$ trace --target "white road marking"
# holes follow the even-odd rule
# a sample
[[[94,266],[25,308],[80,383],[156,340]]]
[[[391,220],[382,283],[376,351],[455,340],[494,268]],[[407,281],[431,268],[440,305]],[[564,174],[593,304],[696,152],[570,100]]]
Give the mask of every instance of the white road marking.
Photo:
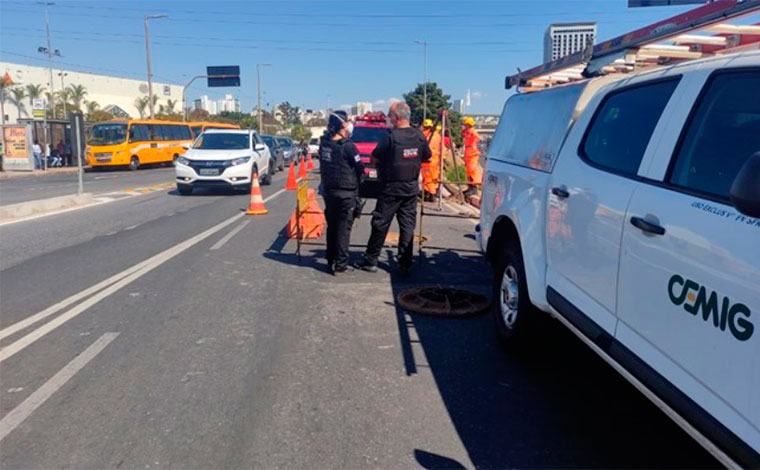
[[[249,223],[251,221],[245,220],[241,224],[231,231],[210,248],[211,251],[216,250],[220,248],[225,244]]]
[[[85,366],[119,335],[119,333],[110,332],[104,334],[83,352],[71,361],[20,404],[0,420],[0,442],[58,390],[64,385],[80,370]]]
[[[106,176],[99,176],[92,178],[95,180],[111,179],[116,178],[120,175],[110,175]]]
[[[104,298],[117,291],[182,252],[245,216],[245,213],[241,212],[209,229],[115,275],[61,301],[27,318],[0,330],[0,340],[28,327],[93,294],[97,294],[49,322],[0,350],[0,362],[14,355],[36,341],[43,336],[81,313]],[[266,198],[265,202],[273,199],[283,193],[286,189],[282,189]]]

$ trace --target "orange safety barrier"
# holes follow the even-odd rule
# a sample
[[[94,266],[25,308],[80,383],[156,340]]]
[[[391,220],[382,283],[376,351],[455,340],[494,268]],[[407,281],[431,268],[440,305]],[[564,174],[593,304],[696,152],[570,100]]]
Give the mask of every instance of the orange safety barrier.
[[[317,200],[316,190],[309,188],[307,199],[308,202],[304,211],[299,213],[298,206],[294,211],[287,225],[288,238],[297,238],[300,231],[301,239],[314,239],[322,236],[326,222],[324,214]],[[297,217],[300,219],[297,226],[296,221]]]

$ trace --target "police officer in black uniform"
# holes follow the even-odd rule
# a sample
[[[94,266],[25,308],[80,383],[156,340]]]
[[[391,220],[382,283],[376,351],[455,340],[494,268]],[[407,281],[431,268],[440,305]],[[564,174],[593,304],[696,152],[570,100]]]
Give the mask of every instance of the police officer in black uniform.
[[[417,129],[410,126],[410,107],[404,102],[397,102],[392,105],[389,111],[389,118],[393,127],[388,136],[379,141],[371,156],[378,164],[378,176],[382,183],[382,187],[372,219],[372,230],[363,261],[357,266],[366,271],[373,272],[377,271],[377,262],[393,217],[397,218],[400,230],[398,252],[399,276],[407,277],[412,263],[413,238],[416,222],[416,208],[419,195],[419,177],[422,162],[427,162],[431,157],[431,151],[423,134]]]
[[[353,127],[344,111],[335,111],[329,116],[327,133],[322,137],[319,150],[320,168],[322,187],[325,204],[325,213],[327,225],[327,248],[326,257],[330,270],[335,276],[353,269],[348,266],[350,234],[353,222],[359,187],[364,170],[357,147],[350,139]]]

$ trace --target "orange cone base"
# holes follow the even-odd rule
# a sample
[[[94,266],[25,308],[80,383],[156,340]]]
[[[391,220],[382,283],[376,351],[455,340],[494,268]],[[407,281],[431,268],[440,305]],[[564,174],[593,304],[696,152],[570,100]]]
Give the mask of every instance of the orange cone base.
[[[258,209],[249,209],[246,211],[246,215],[263,215],[268,213],[268,210],[265,208],[262,209],[260,208]]]

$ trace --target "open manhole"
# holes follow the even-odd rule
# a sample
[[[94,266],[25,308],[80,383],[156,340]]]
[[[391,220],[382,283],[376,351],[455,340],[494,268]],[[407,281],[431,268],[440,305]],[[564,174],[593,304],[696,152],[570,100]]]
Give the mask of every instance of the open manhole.
[[[413,312],[431,315],[448,316],[465,316],[481,313],[488,309],[490,302],[486,296],[469,291],[441,286],[424,286],[409,289],[400,293],[398,297],[399,304],[405,309]]]

